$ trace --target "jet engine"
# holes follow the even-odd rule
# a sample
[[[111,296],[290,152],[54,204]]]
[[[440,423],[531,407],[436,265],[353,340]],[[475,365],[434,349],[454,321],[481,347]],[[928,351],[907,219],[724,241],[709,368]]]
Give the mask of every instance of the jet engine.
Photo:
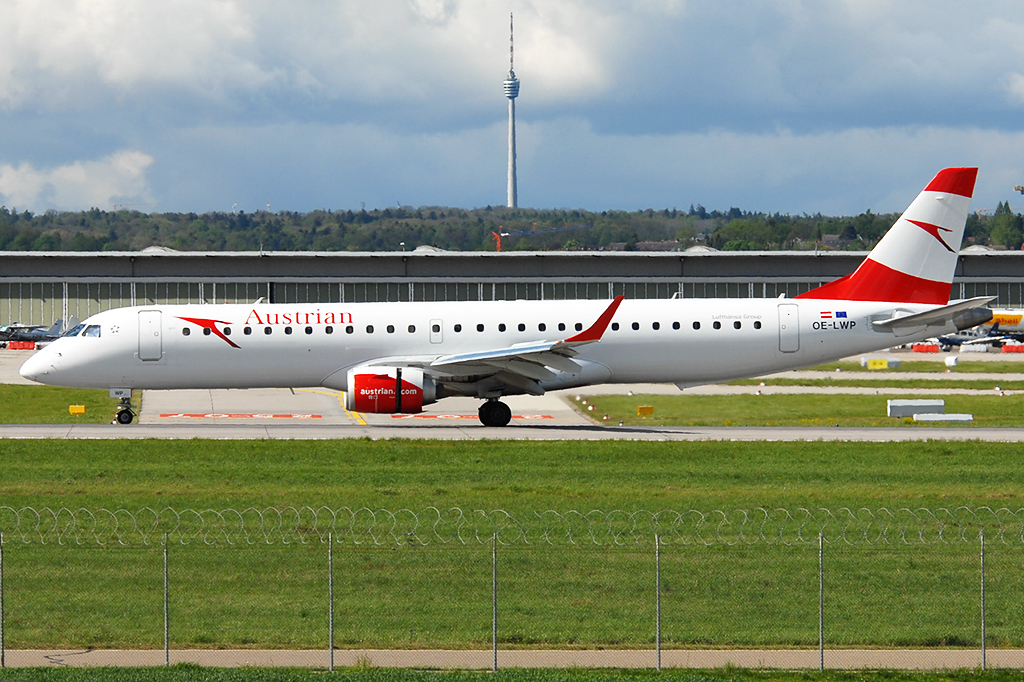
[[[374,366],[361,366],[349,370],[347,379],[346,408],[352,411],[367,413],[401,413],[412,414],[422,412],[422,405],[435,403],[437,398],[434,380],[418,368]]]

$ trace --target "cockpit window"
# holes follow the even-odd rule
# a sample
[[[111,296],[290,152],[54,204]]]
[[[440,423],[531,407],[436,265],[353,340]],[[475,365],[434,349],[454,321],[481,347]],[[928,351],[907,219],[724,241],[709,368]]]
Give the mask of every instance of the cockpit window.
[[[80,324],[65,332],[62,336],[67,337],[73,337],[78,335],[86,326],[85,324]]]
[[[83,337],[100,337],[101,333],[101,327],[98,325],[89,325],[82,334]]]

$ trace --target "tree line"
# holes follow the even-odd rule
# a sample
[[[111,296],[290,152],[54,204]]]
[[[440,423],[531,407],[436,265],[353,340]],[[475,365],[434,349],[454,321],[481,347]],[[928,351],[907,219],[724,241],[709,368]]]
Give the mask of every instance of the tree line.
[[[795,215],[744,211],[738,208],[709,211],[700,205],[681,210],[602,211],[513,209],[502,207],[467,209],[444,207],[402,207],[354,211],[269,212],[143,213],[135,210],[59,212],[33,213],[0,206],[0,251],[136,251],[155,246],[188,251],[382,251],[412,250],[423,245],[454,251],[495,251],[497,234],[502,235],[502,250],[682,250],[699,244],[721,250],[803,250],[820,249],[869,250],[900,215],[866,212],[856,216]],[[992,215],[969,215],[964,243],[1018,250],[1024,241],[1024,220],[1003,201]]]

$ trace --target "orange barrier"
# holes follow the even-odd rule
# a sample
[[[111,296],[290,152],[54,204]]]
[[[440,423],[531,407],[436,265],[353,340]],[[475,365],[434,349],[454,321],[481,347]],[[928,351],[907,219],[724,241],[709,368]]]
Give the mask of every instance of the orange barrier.
[[[923,353],[938,353],[940,349],[939,344],[928,344],[920,343],[918,344],[913,344],[912,348],[912,352]]]
[[[19,350],[36,350],[36,343],[33,341],[26,342],[22,341],[12,341],[8,343],[8,349]]]
[[[1001,353],[1024,353],[1024,344],[1008,344],[1002,346]]]

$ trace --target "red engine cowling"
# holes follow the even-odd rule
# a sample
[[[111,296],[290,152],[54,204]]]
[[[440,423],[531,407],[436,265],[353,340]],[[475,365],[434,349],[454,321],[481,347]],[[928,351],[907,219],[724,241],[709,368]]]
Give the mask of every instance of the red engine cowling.
[[[419,369],[375,366],[371,367],[363,366],[348,371],[348,390],[346,396],[346,408],[353,411],[368,413],[404,413],[411,414],[421,412],[423,404],[430,404],[436,400],[433,380]]]

